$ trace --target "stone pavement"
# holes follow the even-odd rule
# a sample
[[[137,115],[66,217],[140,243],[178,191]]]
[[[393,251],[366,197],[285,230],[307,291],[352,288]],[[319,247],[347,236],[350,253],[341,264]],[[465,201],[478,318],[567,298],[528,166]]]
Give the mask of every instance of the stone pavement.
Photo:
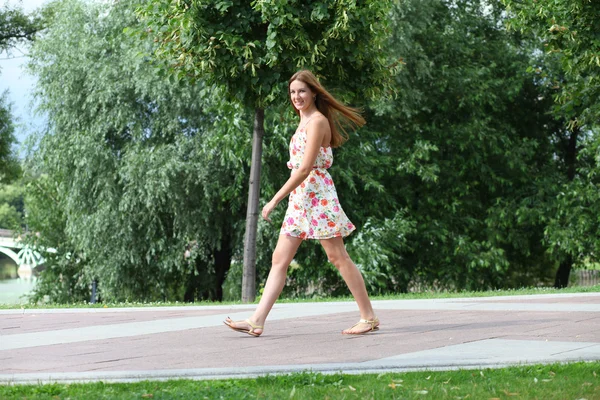
[[[258,339],[235,332],[222,325],[223,318],[244,319],[250,315],[253,305],[106,309],[0,310],[0,383],[63,382],[86,381],[127,381],[182,378],[213,379],[306,371],[351,373],[493,367],[521,364],[600,360],[600,293],[580,293],[477,298],[375,301],[374,306],[381,321],[381,331],[362,336],[342,336],[340,331],[358,321],[357,307],[353,302],[277,304],[271,313],[263,335]]]

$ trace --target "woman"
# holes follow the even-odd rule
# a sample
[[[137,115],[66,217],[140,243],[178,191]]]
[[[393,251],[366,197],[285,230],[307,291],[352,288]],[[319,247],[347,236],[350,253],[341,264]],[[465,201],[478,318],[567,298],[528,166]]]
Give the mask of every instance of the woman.
[[[233,321],[228,317],[224,323],[232,329],[257,337],[262,334],[265,321],[284,286],[288,267],[302,241],[309,239],[319,240],[325,251],[329,260],[340,272],[356,301],[360,311],[361,320],[349,329],[342,331],[343,334],[361,334],[378,330],[379,322],[372,308],[362,275],[347,253],[343,241],[355,228],[341,208],[332,179],[327,170],[333,163],[332,147],[339,147],[347,138],[338,129],[345,133],[341,122],[360,127],[366,123],[357,110],[343,105],[327,92],[310,71],[302,70],[291,76],[288,87],[291,102],[300,119],[298,128],[290,142],[290,160],[287,164],[292,171],[289,179],[262,210],[262,217],[269,222],[269,214],[289,194],[289,202],[277,245],[272,257],[272,266],[259,304],[253,315],[245,321]]]

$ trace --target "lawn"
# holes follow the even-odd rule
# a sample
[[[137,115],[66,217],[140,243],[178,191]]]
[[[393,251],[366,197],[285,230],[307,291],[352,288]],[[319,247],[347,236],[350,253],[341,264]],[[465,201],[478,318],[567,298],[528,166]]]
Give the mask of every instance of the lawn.
[[[600,399],[600,363],[574,363],[564,364],[523,366],[500,369],[468,370],[434,372],[430,371],[355,375],[304,373],[281,376],[270,376],[253,379],[198,381],[189,380],[149,381],[134,383],[103,383],[0,386],[0,399],[86,399],[303,399],[509,399],[572,400],[583,399]]]
[[[370,298],[374,300],[428,299],[443,298],[484,297],[509,296],[539,294],[585,293],[596,292],[600,292],[600,285],[582,287],[575,286],[562,289],[548,288],[527,288],[507,290],[473,291],[449,292],[439,292],[433,291],[414,293],[404,293],[379,296],[375,295]],[[193,303],[177,302],[132,302],[102,303],[92,304],[83,302],[77,303],[58,304],[54,303],[42,304],[0,304],[0,309],[11,309],[32,308],[41,309],[64,308],[107,308],[140,307],[200,306],[242,304],[239,302],[197,302]],[[352,297],[311,297],[307,298],[279,299],[277,303],[316,302],[328,302],[353,301]]]

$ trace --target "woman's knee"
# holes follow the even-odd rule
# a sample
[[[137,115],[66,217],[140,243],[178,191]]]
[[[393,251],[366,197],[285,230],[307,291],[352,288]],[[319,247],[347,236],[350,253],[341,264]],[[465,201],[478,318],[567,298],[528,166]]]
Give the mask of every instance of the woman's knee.
[[[286,272],[288,268],[291,261],[287,255],[282,255],[275,253],[272,256],[271,269],[281,270]]]
[[[347,265],[350,260],[350,258],[347,252],[345,251],[335,251],[337,252],[332,252],[327,254],[329,262],[331,263],[338,269],[342,268]]]
[[[271,269],[275,269],[287,271],[287,269],[292,261],[298,247],[302,241],[301,239],[289,237],[282,235],[279,239],[278,243],[272,255],[271,265]]]

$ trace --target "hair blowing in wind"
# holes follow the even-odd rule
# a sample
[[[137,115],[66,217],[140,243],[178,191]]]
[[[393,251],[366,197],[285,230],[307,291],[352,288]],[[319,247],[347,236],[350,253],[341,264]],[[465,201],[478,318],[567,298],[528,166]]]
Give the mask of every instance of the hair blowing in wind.
[[[358,109],[344,105],[333,96],[322,86],[313,73],[307,70],[302,70],[295,73],[290,79],[288,83],[288,89],[293,81],[298,80],[308,85],[311,90],[317,94],[315,103],[318,110],[328,119],[332,135],[331,142],[331,147],[338,147],[348,140],[348,135],[346,131],[346,127],[353,129],[363,126],[366,122]],[[295,112],[299,115],[299,111],[294,108]]]

